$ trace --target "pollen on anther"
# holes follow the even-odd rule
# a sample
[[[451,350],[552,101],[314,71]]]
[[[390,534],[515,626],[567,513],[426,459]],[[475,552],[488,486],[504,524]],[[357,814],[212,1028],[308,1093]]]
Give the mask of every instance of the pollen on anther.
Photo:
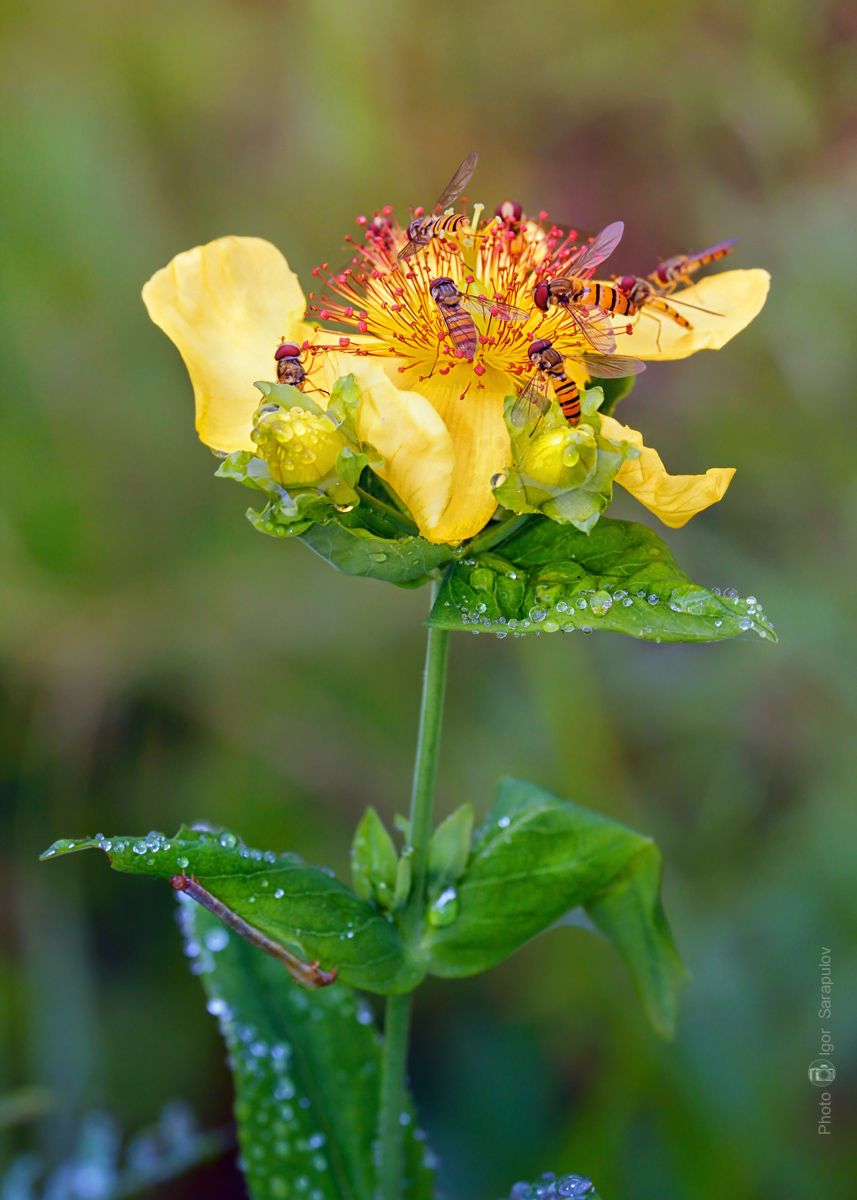
[[[474,372],[478,377],[484,375],[486,370],[485,366],[480,363],[476,363],[473,368]]]
[[[349,346],[351,339],[348,337],[339,337],[339,343],[340,347],[345,348]]]

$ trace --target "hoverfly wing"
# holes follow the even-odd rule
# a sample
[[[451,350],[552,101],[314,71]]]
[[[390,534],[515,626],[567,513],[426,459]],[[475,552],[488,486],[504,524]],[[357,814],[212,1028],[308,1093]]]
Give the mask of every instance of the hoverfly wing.
[[[478,297],[460,293],[460,302],[472,312],[488,318],[494,317],[507,322],[525,322],[529,320],[530,314],[524,310],[515,306],[496,301],[491,301],[484,297]]]
[[[550,409],[550,399],[547,382],[541,372],[537,371],[519,392],[510,414],[511,423],[517,428],[522,428],[526,425],[534,410],[538,410],[539,419]]]
[[[397,261],[404,261],[418,253],[424,246],[420,243],[410,238],[399,251],[397,255]]]
[[[601,356],[584,354],[574,358],[583,363],[591,376],[599,378],[621,378],[638,374],[645,370],[645,363],[636,359],[619,356]]]
[[[593,270],[601,263],[607,259],[621,240],[624,230],[624,225],[623,221],[617,221],[602,229],[592,242],[586,246],[571,264],[569,268],[575,275],[579,275],[586,271]]]
[[[478,160],[478,152],[473,152],[464,159],[457,169],[439,197],[434,207],[434,211],[441,213],[454,204],[470,180],[475,170]]]
[[[566,315],[576,327],[578,332],[588,343],[595,352],[606,355],[612,354],[616,346],[616,333],[609,315],[603,310],[596,307],[586,308],[570,305],[565,310]]]

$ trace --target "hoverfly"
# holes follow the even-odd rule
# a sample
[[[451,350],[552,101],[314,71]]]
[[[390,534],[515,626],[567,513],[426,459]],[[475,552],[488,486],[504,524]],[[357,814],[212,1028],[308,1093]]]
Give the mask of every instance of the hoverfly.
[[[275,352],[274,356],[276,363],[277,381],[282,384],[293,386],[301,390],[307,375],[306,369],[301,361],[302,349],[296,344],[282,340]]]
[[[700,252],[691,254],[674,256],[661,262],[648,277],[649,281],[669,294],[681,283],[688,284],[692,283],[692,276],[701,268],[730,254],[735,244],[736,239],[728,239]]]
[[[645,369],[645,364],[638,360],[619,356],[593,355],[583,352],[563,356],[549,339],[538,339],[531,343],[528,350],[529,359],[535,370],[533,375],[519,392],[511,412],[511,423],[519,428],[524,427],[535,409],[539,414],[533,433],[539,422],[550,408],[550,388],[552,388],[564,417],[571,427],[579,423],[581,410],[578,384],[565,373],[565,360],[580,362],[593,377],[614,378],[637,374]]]
[[[478,154],[474,151],[461,163],[439,197],[430,214],[413,218],[407,228],[407,242],[397,255],[398,260],[402,261],[411,257],[426,247],[435,236],[444,233],[456,233],[467,223],[467,217],[461,214],[446,214],[445,210],[454,205],[472,176],[478,160]]]
[[[522,309],[504,303],[462,293],[450,277],[442,276],[431,281],[429,291],[445,323],[451,339],[457,350],[461,350],[468,362],[472,362],[478,345],[478,331],[470,313],[476,313],[487,318],[494,317],[504,321],[526,322],[530,315]]]
[[[595,268],[610,255],[622,237],[624,225],[620,220],[606,227],[575,258],[572,265],[573,275],[540,280],[533,289],[533,303],[543,312],[547,312],[552,304],[561,307],[596,352],[609,354],[615,347],[615,338],[611,343],[612,325],[593,327],[593,316],[586,310],[596,308],[605,313],[632,315],[636,310],[618,287],[591,281],[590,277]]]
[[[664,296],[671,296],[680,283],[690,284],[692,275],[701,268],[730,254],[734,245],[734,239],[730,239],[698,253],[674,256],[663,261],[646,278],[629,275],[615,278],[616,285],[638,312],[648,308],[653,316],[656,312],[668,317],[682,328],[693,329],[692,323],[665,300]],[[685,304],[691,308],[700,308],[675,299],[676,304]],[[711,310],[699,309],[707,312]]]
[[[301,391],[314,391],[326,397],[330,393],[309,384],[307,370],[302,361],[304,351],[298,344],[287,342],[283,339],[274,354],[276,364],[277,382],[281,384],[292,386]],[[259,411],[265,412],[264,404]],[[275,412],[275,404],[270,410]]]

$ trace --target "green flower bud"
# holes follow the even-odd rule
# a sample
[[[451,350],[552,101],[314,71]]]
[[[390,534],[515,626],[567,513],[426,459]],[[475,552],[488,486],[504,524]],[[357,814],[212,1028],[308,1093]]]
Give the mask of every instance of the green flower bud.
[[[593,470],[597,453],[597,446],[594,432],[588,425],[550,429],[532,438],[523,446],[517,465],[523,479],[540,484],[550,491],[554,489],[568,489],[584,482]]]
[[[333,475],[338,454],[346,444],[345,439],[326,416],[316,414],[299,407],[289,409],[269,403],[260,406],[254,417],[254,426],[251,436],[256,445],[259,457],[265,461],[272,476],[277,482],[285,486],[313,485]]]

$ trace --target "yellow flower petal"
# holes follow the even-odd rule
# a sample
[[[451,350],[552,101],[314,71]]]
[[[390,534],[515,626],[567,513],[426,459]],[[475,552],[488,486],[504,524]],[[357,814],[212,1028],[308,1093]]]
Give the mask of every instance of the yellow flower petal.
[[[485,386],[478,390],[474,383],[463,398],[461,394],[472,374],[454,368],[446,378],[437,374],[418,386],[440,416],[450,436],[454,453],[454,473],[450,500],[440,519],[424,535],[434,542],[458,542],[479,533],[498,506],[491,487],[491,478],[511,462],[511,446],[503,415],[503,400],[512,389],[509,377],[500,370],[489,367],[480,382]]]
[[[386,464],[378,472],[406,505],[423,534],[437,524],[449,501],[453,482],[454,456],[451,438],[441,418],[425,397],[416,392],[401,390],[388,378],[381,363],[374,359],[334,353],[319,355],[322,385],[329,390],[338,377],[353,373],[361,390],[361,403],[357,415],[357,429],[362,441],[370,443],[384,458]]]
[[[670,475],[656,451],[644,445],[642,434],[605,415],[601,420],[601,432],[607,438],[630,443],[640,450],[639,458],[625,461],[616,476],[617,481],[666,525],[678,529],[699,512],[722,499],[735,473],[735,468],[711,468],[703,475]]]
[[[720,349],[756,317],[766,301],[770,283],[769,272],[759,269],[729,271],[701,278],[696,284],[665,297],[667,303],[675,303],[676,310],[690,321],[693,328],[687,331],[667,317],[646,315],[645,311],[634,320],[632,334],[624,332],[626,325],[616,320],[617,338],[616,354],[651,360],[672,360],[684,358],[702,349]]]
[[[142,293],[150,317],[177,346],[192,380],[196,407],[196,427],[202,441],[215,450],[229,452],[255,449],[250,437],[253,413],[260,400],[254,381],[276,378],[273,355],[281,336],[298,343],[313,332],[304,322],[305,302],[299,281],[278,249],[262,238],[225,237],[181,253],[149,280]]]

